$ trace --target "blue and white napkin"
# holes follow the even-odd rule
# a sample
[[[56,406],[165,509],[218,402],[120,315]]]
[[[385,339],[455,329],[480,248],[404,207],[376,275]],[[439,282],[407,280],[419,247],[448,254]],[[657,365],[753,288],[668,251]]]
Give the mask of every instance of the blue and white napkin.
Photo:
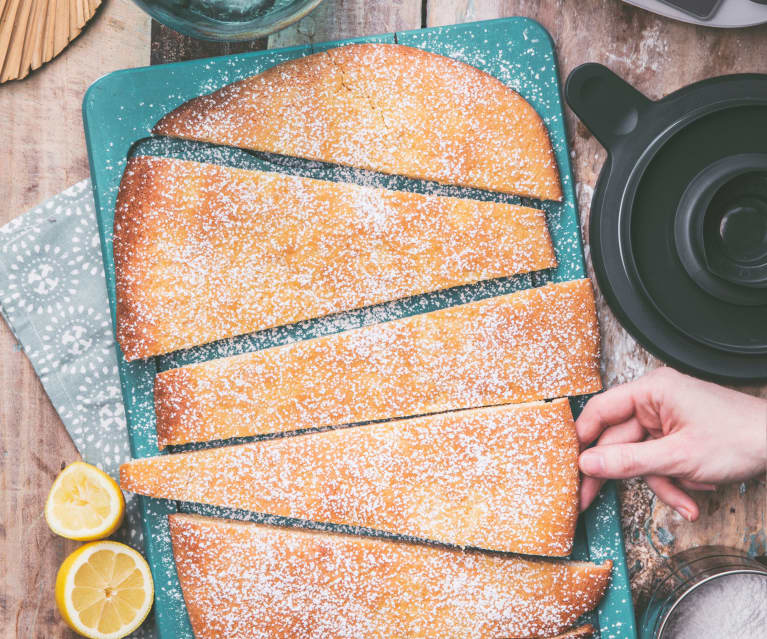
[[[116,359],[116,354],[90,180],[85,179],[0,228],[0,311],[32,364],[63,423],[84,460],[99,467],[116,479],[120,464],[131,458]],[[125,521],[115,537],[143,552],[142,530],[137,500],[127,493]],[[155,634],[151,617],[132,638],[151,639]]]

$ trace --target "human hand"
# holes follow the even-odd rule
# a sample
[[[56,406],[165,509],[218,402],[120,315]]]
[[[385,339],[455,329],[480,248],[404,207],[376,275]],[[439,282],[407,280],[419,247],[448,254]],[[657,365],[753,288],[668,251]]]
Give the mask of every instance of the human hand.
[[[687,490],[714,490],[716,484],[741,481],[767,471],[767,401],[711,383],[702,381],[668,368],[660,368],[635,381],[615,387],[590,399],[575,424],[582,448],[597,440],[596,446],[582,452],[578,463],[584,475],[580,495],[581,509],[585,509],[594,499],[606,479],[642,476],[658,497],[691,522],[700,515],[697,504]]]

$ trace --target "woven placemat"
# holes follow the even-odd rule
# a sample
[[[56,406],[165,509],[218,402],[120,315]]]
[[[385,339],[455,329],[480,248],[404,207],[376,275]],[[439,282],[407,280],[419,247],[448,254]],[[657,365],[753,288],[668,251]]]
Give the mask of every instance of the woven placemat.
[[[0,0],[0,83],[24,77],[58,55],[82,30],[101,4],[102,0]]]

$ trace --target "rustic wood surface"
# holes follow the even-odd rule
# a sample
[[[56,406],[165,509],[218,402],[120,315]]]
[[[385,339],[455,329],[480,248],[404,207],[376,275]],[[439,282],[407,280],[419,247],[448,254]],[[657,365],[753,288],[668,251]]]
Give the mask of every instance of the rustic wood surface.
[[[575,66],[590,61],[603,63],[655,100],[689,83],[717,75],[748,72],[767,73],[767,26],[736,30],[718,30],[672,21],[614,0],[504,0],[428,0],[425,24],[432,26],[521,14],[538,20],[550,33],[556,45],[562,81]],[[646,601],[655,567],[663,557],[689,547],[710,543],[722,543],[764,555],[767,529],[767,486],[764,478],[736,486],[725,487],[712,494],[697,493],[702,515],[696,523],[690,523],[656,499],[640,479],[621,483],[622,519],[635,605],[640,611]],[[598,305],[603,345],[603,377],[606,387],[633,379],[660,365],[622,329],[598,292]],[[570,110],[566,109],[570,146],[575,155],[574,170],[581,219],[585,240],[592,190],[605,156],[604,150]],[[744,389],[767,398],[767,386]],[[594,279],[590,262],[589,275]]]
[[[110,0],[89,29],[61,57],[23,81],[0,88],[0,149],[0,198],[5,204],[0,214],[1,223],[88,175],[80,115],[80,102],[87,84],[114,68],[164,62],[379,33],[515,15],[529,16],[541,22],[554,36],[563,77],[581,62],[596,61],[607,65],[654,99],[698,79],[733,72],[767,72],[767,26],[735,31],[722,31],[677,23],[612,0],[404,0],[368,3],[364,0],[327,0],[301,22],[264,40],[235,45],[203,44],[150,21],[125,0]],[[55,472],[78,456],[24,355],[19,352],[6,326],[0,322],[0,491],[3,495],[0,528],[0,554],[5,562],[0,604],[0,636],[27,638],[69,637],[53,608],[52,587],[58,565],[74,546],[50,535],[40,512]],[[622,518],[627,545],[634,598],[639,606],[644,602],[654,566],[668,553],[703,543],[725,543],[764,554],[767,511],[767,490],[763,479],[700,496],[702,520],[692,525],[655,500],[640,480],[622,484]],[[608,386],[628,381],[660,364],[625,334],[599,295],[599,310],[603,341],[604,380]],[[585,232],[592,190],[605,155],[602,148],[569,111],[568,124],[582,221]],[[746,389],[767,398],[767,386]]]
[[[0,638],[53,639],[75,637],[66,628],[54,607],[53,586],[57,569],[68,553],[78,546],[51,534],[41,512],[51,483],[63,465],[77,459],[77,453],[25,355],[19,349],[6,324],[0,320],[0,582]],[[89,175],[81,115],[82,98],[86,88],[100,76],[115,69],[149,64],[150,20],[128,0],[108,0],[84,31],[62,54],[24,79],[0,85],[0,220],[2,224]]]

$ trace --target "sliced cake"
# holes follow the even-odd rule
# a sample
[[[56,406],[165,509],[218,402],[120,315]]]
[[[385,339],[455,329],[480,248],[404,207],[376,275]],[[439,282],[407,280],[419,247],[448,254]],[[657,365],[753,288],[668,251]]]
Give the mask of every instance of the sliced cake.
[[[552,402],[490,407],[280,438],[234,446],[134,460],[121,466],[120,481],[122,489],[157,498],[202,503],[319,522],[351,525],[452,544],[538,555],[565,556],[571,551],[578,510],[578,442],[568,401],[563,399]]]
[[[543,211],[508,204],[395,191],[167,158],[142,156],[130,158],[121,184],[116,208],[113,249],[116,275],[117,337],[127,360],[160,354],[250,332],[431,291],[556,266],[556,262]]]
[[[191,99],[161,119],[152,131],[156,134],[324,161],[398,175],[558,201],[562,199],[558,170],[546,127],[537,112],[524,98],[494,77],[465,63],[419,49],[395,44],[369,43],[348,45],[285,62],[252,77],[230,84],[211,94]]]
[[[601,388],[599,373],[599,337],[593,293],[588,279],[558,283],[327,336],[160,372],[155,378],[155,402],[159,446],[396,418],[478,406],[522,402],[595,392]]]
[[[196,639],[387,639],[428,639],[457,636],[463,639],[533,638],[550,637],[564,632],[582,614],[596,607],[608,584],[611,565],[531,559],[402,542],[229,521],[179,514],[168,517],[176,568]]]

